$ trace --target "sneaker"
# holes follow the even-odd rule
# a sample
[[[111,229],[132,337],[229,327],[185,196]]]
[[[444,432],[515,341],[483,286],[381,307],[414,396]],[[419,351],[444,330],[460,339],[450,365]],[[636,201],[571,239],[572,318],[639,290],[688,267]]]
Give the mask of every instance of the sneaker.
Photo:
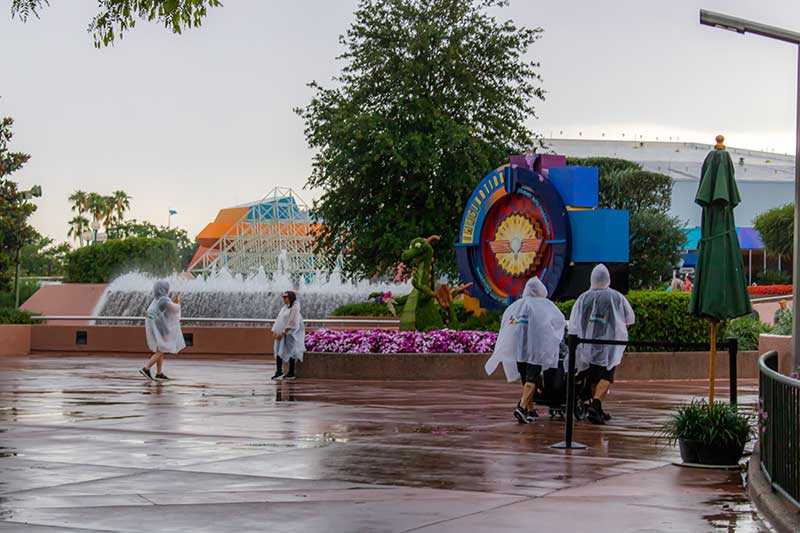
[[[529,423],[532,423],[539,415],[535,408],[534,409],[528,410],[526,418]]]
[[[605,420],[603,414],[601,403],[598,399],[593,399],[587,411],[586,417],[591,423],[599,425],[605,425]]]
[[[520,424],[527,424],[531,422],[528,419],[529,413],[526,409],[518,405],[515,409],[513,414]]]
[[[604,420],[607,421],[611,420],[612,416],[607,412],[604,409],[602,412]]]
[[[155,376],[155,377],[156,380],[161,381],[168,381],[172,379],[168,377],[164,374],[162,373],[160,373]]]
[[[140,374],[149,379],[154,381],[155,380],[153,376],[151,375],[150,370],[145,368],[141,368],[139,371]]]
[[[283,380],[284,378],[284,374],[281,372],[276,372],[271,378],[271,380],[276,380],[274,381]]]
[[[286,373],[283,379],[286,380],[292,380],[296,379],[296,375],[293,373]]]

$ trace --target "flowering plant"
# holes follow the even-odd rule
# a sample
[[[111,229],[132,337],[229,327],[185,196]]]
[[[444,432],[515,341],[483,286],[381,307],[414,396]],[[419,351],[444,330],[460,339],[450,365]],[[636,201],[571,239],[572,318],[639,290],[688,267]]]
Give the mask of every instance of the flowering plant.
[[[482,331],[435,330],[426,333],[415,331],[400,331],[373,329],[355,330],[340,330],[321,329],[306,333],[305,341],[307,352],[357,353],[487,353],[493,350],[497,337],[497,333]]]
[[[764,285],[762,286],[749,286],[748,291],[750,295],[785,295],[792,294],[792,285]]]
[[[385,304],[389,310],[392,316],[397,316],[397,314],[394,306],[398,303],[393,297],[392,291],[383,292],[383,293],[377,292],[371,293],[369,296],[370,299],[374,299],[375,303],[381,305]]]

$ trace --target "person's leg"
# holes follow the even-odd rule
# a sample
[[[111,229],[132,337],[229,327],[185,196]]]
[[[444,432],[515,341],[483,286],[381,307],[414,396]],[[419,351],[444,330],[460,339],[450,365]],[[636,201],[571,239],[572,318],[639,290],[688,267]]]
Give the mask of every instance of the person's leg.
[[[529,414],[534,417],[537,416],[534,406],[534,397],[536,389],[538,385],[542,369],[540,365],[528,364],[526,371],[526,382],[523,391],[523,395],[521,401],[521,405],[528,410]]]
[[[289,367],[288,376],[295,376],[295,358],[290,358],[289,361]]]
[[[144,367],[146,370],[150,370],[150,368],[164,355],[160,352],[156,352],[150,357]]]
[[[156,363],[157,369],[157,375],[161,375],[162,374],[162,370],[164,358],[164,353],[159,353],[160,357],[158,358]]]
[[[272,378],[273,379],[281,378],[283,375],[283,362],[282,358],[278,355],[276,353],[275,357],[276,365],[276,371]]]
[[[521,398],[514,410],[514,415],[520,424],[525,424],[529,423],[528,418],[528,412],[523,402],[525,398],[527,382],[527,364],[522,362],[518,362],[517,367],[521,380],[523,389]]]
[[[601,379],[596,385],[593,394],[593,398],[603,402],[609,390],[611,383],[605,379]]]

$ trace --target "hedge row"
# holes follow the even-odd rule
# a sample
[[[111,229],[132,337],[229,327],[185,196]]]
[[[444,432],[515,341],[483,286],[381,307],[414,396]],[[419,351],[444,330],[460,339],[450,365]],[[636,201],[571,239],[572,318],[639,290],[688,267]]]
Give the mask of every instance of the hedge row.
[[[792,294],[793,286],[791,285],[764,285],[760,286],[751,286],[747,288],[750,295],[771,295],[775,296]]]
[[[180,263],[175,242],[171,240],[160,238],[129,238],[110,240],[104,243],[97,243],[77,249],[67,255],[66,282],[107,283],[120,274],[132,271],[137,271],[158,276],[166,276],[179,269]]]
[[[631,291],[627,296],[636,316],[636,323],[629,328],[629,339],[643,341],[687,343],[710,343],[710,329],[709,324],[706,320],[693,317],[688,312],[689,302],[691,294],[687,292],[647,291]],[[568,317],[576,300],[556,303],[562,312]],[[725,338],[724,324],[717,336],[721,339]]]

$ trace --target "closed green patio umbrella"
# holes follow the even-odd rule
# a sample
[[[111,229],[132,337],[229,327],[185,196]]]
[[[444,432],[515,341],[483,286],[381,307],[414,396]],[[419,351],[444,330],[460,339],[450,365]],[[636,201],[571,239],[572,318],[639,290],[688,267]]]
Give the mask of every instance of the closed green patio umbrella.
[[[702,209],[701,239],[699,246],[694,285],[689,307],[690,313],[698,317],[707,319],[711,324],[711,347],[709,404],[714,402],[714,388],[717,327],[720,321],[728,320],[748,314],[752,311],[734,219],[734,209],[740,202],[740,196],[734,177],[734,165],[723,143],[724,139],[720,134],[714,150],[707,155],[702,166],[701,179],[695,201]]]

